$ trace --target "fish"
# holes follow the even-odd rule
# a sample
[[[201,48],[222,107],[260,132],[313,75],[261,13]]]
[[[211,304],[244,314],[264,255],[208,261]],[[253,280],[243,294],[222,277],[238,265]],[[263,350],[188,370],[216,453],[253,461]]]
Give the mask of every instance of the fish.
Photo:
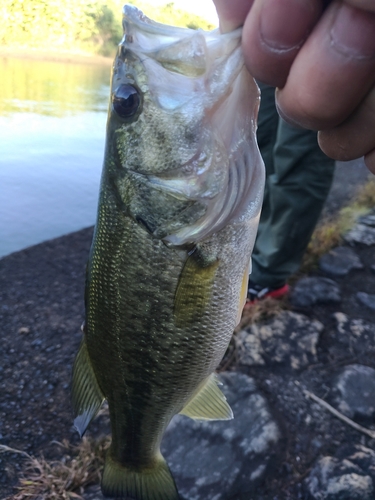
[[[245,304],[252,249],[257,230],[264,186],[264,169],[255,138],[259,93],[257,86],[245,67],[241,47],[241,29],[225,34],[168,26],[152,21],[134,6],[126,5],[123,10],[124,34],[113,64],[105,149],[96,224],[87,266],[83,339],[74,363],[72,385],[72,401],[75,426],[82,436],[104,401],[108,402],[112,439],[105,461],[101,485],[104,496],[142,500],[177,500],[179,496],[175,482],[160,449],[162,437],[174,415],[181,414],[197,420],[227,420],[233,418],[233,413],[219,387],[215,371],[224,355]]]

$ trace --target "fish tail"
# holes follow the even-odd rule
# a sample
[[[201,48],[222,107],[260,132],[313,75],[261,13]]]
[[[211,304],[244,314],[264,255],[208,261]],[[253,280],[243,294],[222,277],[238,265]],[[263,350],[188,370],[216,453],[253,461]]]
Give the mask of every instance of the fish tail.
[[[125,467],[113,459],[109,451],[105,462],[101,486],[103,495],[119,499],[150,500],[180,500],[180,498],[173,477],[165,460],[160,453],[153,466],[147,468],[137,469]]]

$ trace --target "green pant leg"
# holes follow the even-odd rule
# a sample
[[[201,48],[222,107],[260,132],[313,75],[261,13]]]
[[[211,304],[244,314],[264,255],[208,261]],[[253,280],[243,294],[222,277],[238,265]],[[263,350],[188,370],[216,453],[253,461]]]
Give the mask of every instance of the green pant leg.
[[[264,157],[267,173],[265,195],[258,234],[253,254],[253,268],[251,278],[257,284],[276,288],[284,284],[292,273],[297,271],[328,194],[332,181],[335,162],[322,153],[318,145],[316,132],[309,131],[291,126],[279,117],[276,141],[273,148],[272,162],[267,159],[268,149]],[[267,136],[267,129],[262,129],[263,124],[272,122],[261,117],[259,123],[258,142],[262,153],[262,138]],[[262,92],[262,99],[271,99],[268,93]],[[271,106],[263,107],[270,113]]]
[[[279,118],[275,105],[275,89],[272,87],[259,83],[258,82],[261,92],[261,100],[258,117],[257,142],[263,158],[266,168],[266,174],[267,176],[273,173],[274,155],[274,147],[276,142],[278,130]]]

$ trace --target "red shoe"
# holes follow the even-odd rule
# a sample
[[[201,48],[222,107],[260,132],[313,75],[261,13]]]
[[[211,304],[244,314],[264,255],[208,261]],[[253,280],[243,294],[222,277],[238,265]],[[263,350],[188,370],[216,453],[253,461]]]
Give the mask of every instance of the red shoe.
[[[262,287],[261,285],[257,285],[250,282],[249,283],[247,300],[247,304],[248,303],[252,304],[269,297],[275,299],[279,299],[285,296],[289,293],[289,285],[285,284],[278,288]]]

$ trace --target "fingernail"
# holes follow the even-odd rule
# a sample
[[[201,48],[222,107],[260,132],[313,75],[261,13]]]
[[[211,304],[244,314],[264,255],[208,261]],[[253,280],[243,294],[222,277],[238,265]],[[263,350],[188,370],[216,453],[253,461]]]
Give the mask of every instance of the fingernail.
[[[305,40],[315,21],[314,5],[308,0],[282,0],[284,1],[265,0],[260,16],[260,33],[263,41],[272,51],[287,51],[299,47]]]
[[[281,118],[290,125],[298,129],[305,128],[307,128],[303,126],[297,121],[288,116],[281,108],[278,101],[278,89],[276,89],[275,103],[277,111]]]
[[[361,11],[346,4],[340,2],[334,18],[330,33],[332,46],[340,53],[348,57],[359,59],[370,59],[375,57],[375,14],[368,12]]]

